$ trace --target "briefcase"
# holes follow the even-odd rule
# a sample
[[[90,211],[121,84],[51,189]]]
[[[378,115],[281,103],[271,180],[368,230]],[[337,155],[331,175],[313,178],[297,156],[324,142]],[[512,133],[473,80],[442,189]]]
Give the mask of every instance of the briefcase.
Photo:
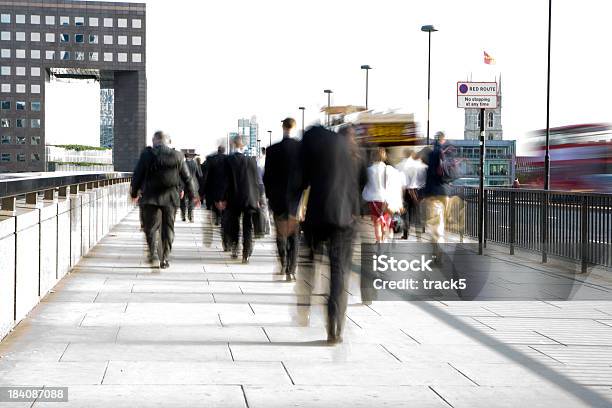
[[[254,211],[252,216],[253,226],[254,238],[261,238],[265,236],[266,230],[265,214],[263,213],[263,209],[259,208]]]

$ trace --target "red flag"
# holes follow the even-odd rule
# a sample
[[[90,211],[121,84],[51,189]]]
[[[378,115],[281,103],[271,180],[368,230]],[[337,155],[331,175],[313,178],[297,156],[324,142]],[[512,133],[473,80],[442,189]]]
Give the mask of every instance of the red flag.
[[[484,52],[484,63],[490,65],[495,64],[495,59],[491,56],[485,51]]]

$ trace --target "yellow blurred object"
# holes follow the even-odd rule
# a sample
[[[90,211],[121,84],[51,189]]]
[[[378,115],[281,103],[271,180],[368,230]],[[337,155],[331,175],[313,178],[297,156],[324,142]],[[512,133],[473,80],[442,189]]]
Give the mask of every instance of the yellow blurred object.
[[[301,197],[298,208],[297,216],[296,216],[298,221],[303,222],[305,219],[308,201],[310,191],[310,187],[306,188],[308,189],[305,189]]]

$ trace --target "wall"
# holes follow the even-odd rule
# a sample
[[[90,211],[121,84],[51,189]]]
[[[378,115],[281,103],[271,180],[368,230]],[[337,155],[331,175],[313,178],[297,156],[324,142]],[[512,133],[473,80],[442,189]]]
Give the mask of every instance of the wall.
[[[113,226],[120,222],[132,207],[129,197],[129,180],[122,178],[120,182],[95,188],[91,185],[87,189],[85,183],[81,185],[82,189],[78,193],[50,200],[39,200],[36,205],[27,205],[24,201],[18,202],[15,214],[0,216],[0,284],[0,339],[7,335],[71,269]]]

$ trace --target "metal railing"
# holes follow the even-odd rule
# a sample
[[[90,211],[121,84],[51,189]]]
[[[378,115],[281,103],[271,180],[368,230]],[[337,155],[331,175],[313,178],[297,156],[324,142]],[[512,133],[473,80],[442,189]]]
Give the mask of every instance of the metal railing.
[[[514,254],[515,247],[542,253],[542,261],[546,262],[548,254],[580,262],[584,272],[588,265],[612,266],[612,194],[501,188],[485,188],[484,213],[484,246],[487,241],[509,246],[510,254]],[[452,200],[447,213],[450,219],[462,221],[448,223],[448,232],[478,238],[478,189],[473,187],[453,187],[453,196],[461,199]]]

